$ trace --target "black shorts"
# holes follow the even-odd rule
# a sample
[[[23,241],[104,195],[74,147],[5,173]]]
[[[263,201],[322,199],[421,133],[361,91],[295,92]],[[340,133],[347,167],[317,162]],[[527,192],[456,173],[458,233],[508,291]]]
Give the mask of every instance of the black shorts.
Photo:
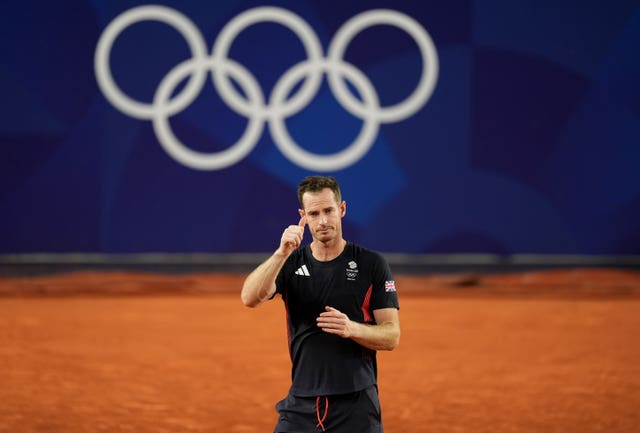
[[[321,432],[332,433],[383,433],[383,428],[381,420],[381,413],[377,385],[372,386],[357,392],[347,394],[312,397],[300,397],[289,394],[286,398],[276,404],[276,409],[280,415],[274,433],[317,433]]]

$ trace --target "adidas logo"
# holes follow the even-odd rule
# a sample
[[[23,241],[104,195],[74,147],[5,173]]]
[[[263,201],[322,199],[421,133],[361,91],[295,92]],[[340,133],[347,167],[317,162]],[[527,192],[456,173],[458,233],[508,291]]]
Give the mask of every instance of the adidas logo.
[[[306,276],[310,276],[310,274],[306,266],[307,265],[303,265],[295,271],[296,276],[297,275]]]

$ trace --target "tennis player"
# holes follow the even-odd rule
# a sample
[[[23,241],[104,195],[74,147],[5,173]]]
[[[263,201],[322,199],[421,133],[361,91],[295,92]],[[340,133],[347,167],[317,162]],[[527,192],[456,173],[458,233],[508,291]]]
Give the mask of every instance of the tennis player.
[[[316,433],[320,431],[343,433],[383,433],[378,393],[376,351],[394,349],[399,342],[400,332],[398,299],[394,280],[388,264],[380,254],[347,241],[343,238],[341,222],[346,213],[346,202],[342,200],[338,182],[333,177],[311,176],[302,180],[297,190],[300,206],[298,223],[284,229],[278,248],[271,256],[248,275],[243,285],[241,297],[245,306],[254,307],[281,294],[286,311],[292,369],[292,382],[288,395],[275,406],[280,415],[274,432]],[[306,225],[312,237],[311,244],[301,245]]]

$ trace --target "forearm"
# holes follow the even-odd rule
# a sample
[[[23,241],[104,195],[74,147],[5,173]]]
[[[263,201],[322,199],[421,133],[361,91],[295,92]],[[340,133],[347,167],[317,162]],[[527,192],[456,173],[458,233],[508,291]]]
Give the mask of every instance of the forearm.
[[[273,296],[276,290],[275,280],[277,276],[290,254],[301,245],[304,232],[304,227],[306,223],[305,217],[301,216],[298,225],[290,225],[283,232],[278,249],[263,263],[246,277],[241,293],[241,297],[243,304],[249,307],[256,307]]]
[[[376,324],[371,325],[350,320],[348,316],[340,311],[330,306],[326,306],[324,311],[317,318],[317,324],[323,331],[331,334],[335,334],[344,338],[349,338],[367,348],[374,350],[393,350],[399,342],[400,334],[400,327],[397,309],[393,308],[378,309],[373,312]]]
[[[278,273],[286,261],[287,255],[277,251],[248,275],[244,282],[241,293],[241,298],[244,305],[250,307],[256,307],[266,300],[271,298],[276,290],[275,281]]]
[[[398,324],[393,322],[387,322],[373,325],[354,322],[355,325],[352,334],[350,338],[354,341],[367,348],[373,350],[392,350],[398,345],[400,336],[400,328]]]

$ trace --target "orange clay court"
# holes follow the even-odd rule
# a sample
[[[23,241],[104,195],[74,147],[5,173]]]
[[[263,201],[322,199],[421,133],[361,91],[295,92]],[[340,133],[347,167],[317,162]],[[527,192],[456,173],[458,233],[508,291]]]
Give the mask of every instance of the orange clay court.
[[[0,433],[44,432],[87,433],[103,432],[170,433],[189,432],[272,432],[276,420],[275,403],[287,393],[290,377],[283,304],[279,298],[257,309],[243,308],[238,297],[243,275],[194,274],[165,276],[159,274],[82,272],[56,276],[23,278],[0,278]],[[476,276],[465,275],[397,276],[402,334],[400,346],[391,353],[379,353],[379,383],[386,433],[453,432],[630,433],[640,431],[640,273],[629,270],[577,269]]]

